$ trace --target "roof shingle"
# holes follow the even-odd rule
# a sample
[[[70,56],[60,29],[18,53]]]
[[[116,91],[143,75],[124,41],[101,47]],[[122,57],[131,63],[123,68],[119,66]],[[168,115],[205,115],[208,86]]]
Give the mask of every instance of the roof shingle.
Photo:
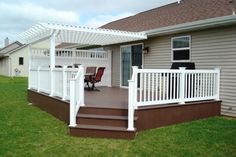
[[[177,2],[171,4],[145,11],[129,17],[115,21],[114,21],[102,26],[101,28],[113,29],[117,30],[137,32],[160,28],[190,22],[223,16],[232,15],[234,10],[236,12],[236,0],[183,0],[178,4]]]

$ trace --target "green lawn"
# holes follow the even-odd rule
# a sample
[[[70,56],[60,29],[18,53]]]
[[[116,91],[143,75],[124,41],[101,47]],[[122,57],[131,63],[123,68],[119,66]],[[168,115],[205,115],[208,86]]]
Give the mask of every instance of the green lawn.
[[[0,156],[12,157],[10,156],[25,157],[31,156],[34,157],[43,156],[48,157],[53,156],[57,157],[66,156],[70,157],[77,156],[125,156],[130,157],[135,156],[139,157],[148,156],[159,156],[170,157],[174,156],[207,157],[217,157],[221,156],[230,157],[236,156],[236,120],[222,117],[216,117],[198,121],[151,130],[139,133],[134,140],[130,141],[126,140],[98,139],[94,138],[77,138],[69,136],[67,125],[48,114],[33,106],[29,106],[26,100],[27,79],[23,78],[9,78],[0,76]]]

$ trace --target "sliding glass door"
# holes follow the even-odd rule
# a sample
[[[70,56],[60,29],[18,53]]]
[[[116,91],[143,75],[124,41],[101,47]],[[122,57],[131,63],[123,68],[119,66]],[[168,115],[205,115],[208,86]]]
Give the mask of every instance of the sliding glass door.
[[[138,44],[136,45],[132,45],[122,46],[121,49],[121,86],[128,86],[128,81],[131,77],[132,73],[132,66],[139,66],[137,67],[142,68],[142,51],[143,47],[142,44]]]

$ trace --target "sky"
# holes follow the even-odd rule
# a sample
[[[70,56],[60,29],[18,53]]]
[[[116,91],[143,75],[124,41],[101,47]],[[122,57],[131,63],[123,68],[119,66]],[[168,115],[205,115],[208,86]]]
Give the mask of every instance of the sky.
[[[176,0],[0,0],[0,47],[4,47],[4,40],[7,36],[11,42],[15,41],[17,35],[26,30],[30,28],[31,26],[40,22],[44,22],[66,24],[82,26],[94,27],[98,27],[109,22],[133,15],[137,13],[164,5],[170,3],[178,1]]]

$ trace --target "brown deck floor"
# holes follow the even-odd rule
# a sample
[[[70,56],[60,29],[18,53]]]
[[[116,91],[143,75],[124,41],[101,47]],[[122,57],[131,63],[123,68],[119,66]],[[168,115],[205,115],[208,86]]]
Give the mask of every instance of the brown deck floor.
[[[128,90],[126,89],[115,87],[98,87],[96,88],[100,91],[91,91],[85,90],[85,105],[89,107],[106,108],[124,108],[124,109],[128,108]]]

